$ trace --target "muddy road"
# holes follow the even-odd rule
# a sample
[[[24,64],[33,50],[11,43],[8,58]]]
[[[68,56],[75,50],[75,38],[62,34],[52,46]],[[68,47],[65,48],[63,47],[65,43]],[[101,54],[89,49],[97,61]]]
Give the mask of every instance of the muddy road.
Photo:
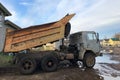
[[[34,74],[30,75],[22,75],[18,73],[20,72],[18,72],[16,67],[6,66],[8,67],[0,67],[0,80],[120,80],[120,55],[115,55],[103,54],[105,55],[96,58],[96,64],[93,69],[89,69],[74,67],[69,67],[65,66],[61,68],[60,68],[55,72],[42,72],[42,71],[38,69]]]

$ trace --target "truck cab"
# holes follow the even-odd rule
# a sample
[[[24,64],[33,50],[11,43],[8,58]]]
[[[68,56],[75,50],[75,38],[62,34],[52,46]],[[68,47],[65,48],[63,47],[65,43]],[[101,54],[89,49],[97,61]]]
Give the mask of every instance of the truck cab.
[[[100,49],[99,34],[93,31],[80,31],[82,32],[78,32],[70,35],[69,40],[69,50],[71,50],[75,55],[76,53],[76,58],[77,56],[78,60],[82,60],[84,65],[86,65],[86,67],[93,67],[95,64],[95,57],[99,55]]]

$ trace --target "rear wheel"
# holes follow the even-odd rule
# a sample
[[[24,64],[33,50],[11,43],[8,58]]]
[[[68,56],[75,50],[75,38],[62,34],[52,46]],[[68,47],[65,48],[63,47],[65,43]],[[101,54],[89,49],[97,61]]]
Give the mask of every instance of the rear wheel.
[[[83,62],[84,66],[88,68],[93,68],[95,64],[96,61],[95,56],[93,53],[89,53],[87,52],[84,57]]]
[[[47,55],[43,57],[41,61],[41,67],[44,71],[51,72],[57,70],[58,62],[57,58],[55,56],[51,55]]]
[[[20,73],[25,74],[31,74],[35,71],[36,67],[36,61],[32,58],[27,57],[22,59],[21,59],[18,64],[19,64],[18,67],[19,65],[19,69]]]

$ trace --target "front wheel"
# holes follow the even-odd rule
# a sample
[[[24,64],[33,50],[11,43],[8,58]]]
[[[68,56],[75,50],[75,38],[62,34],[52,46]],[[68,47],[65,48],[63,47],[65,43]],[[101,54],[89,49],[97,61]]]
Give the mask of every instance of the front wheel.
[[[93,68],[95,64],[96,61],[95,56],[93,53],[88,53],[88,52],[84,55],[83,64],[84,66],[88,68]]]

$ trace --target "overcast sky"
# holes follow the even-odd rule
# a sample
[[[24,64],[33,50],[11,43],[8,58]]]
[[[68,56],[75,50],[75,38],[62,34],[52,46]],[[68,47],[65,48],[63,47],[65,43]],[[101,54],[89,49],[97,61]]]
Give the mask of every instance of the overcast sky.
[[[72,28],[71,33],[77,32],[80,31],[95,31],[100,33],[100,38],[111,37],[112,37],[113,34],[120,32],[120,0],[0,0],[0,1],[12,14],[12,16],[6,18],[17,24],[19,26],[23,28],[27,27],[31,25],[35,25],[40,24],[51,22],[61,19],[63,17],[68,13],[76,13],[76,14],[72,20],[70,21],[72,25]]]

